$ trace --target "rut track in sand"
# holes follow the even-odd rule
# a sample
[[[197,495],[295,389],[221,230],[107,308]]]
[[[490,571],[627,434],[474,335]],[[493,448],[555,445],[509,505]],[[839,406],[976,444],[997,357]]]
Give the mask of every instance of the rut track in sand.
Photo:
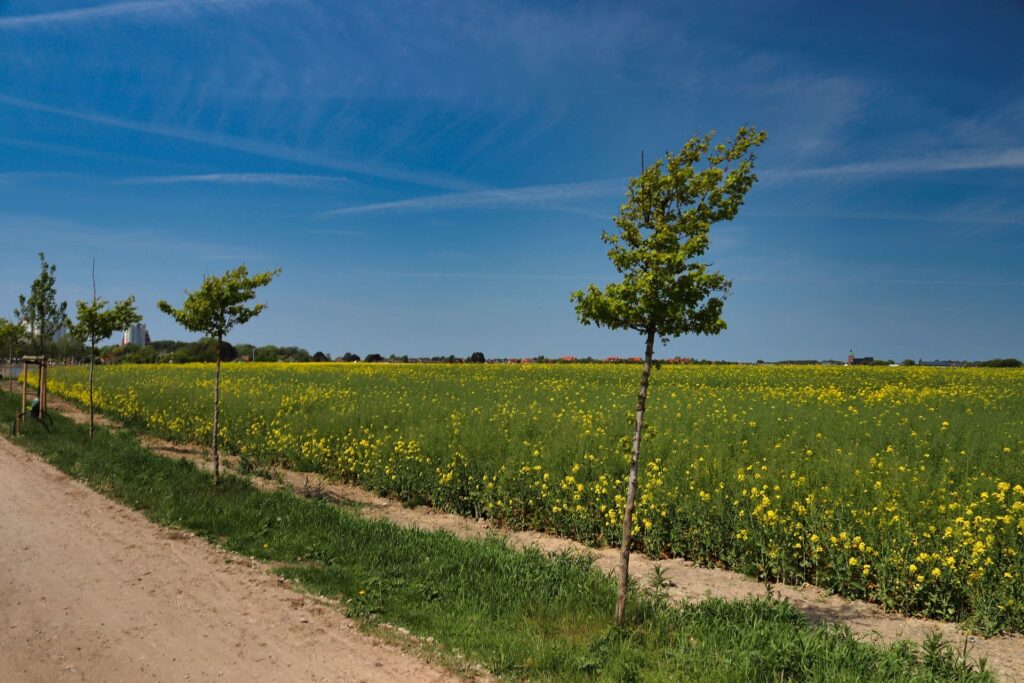
[[[1024,682],[1024,637],[1017,635],[982,638],[965,633],[956,624],[886,612],[876,604],[838,597],[816,586],[794,586],[776,583],[768,586],[748,576],[727,570],[699,567],[683,559],[656,560],[635,552],[630,563],[630,574],[639,582],[648,582],[656,565],[669,582],[668,595],[673,600],[697,601],[710,597],[733,599],[764,595],[770,590],[775,597],[786,600],[816,623],[842,623],[863,640],[884,643],[906,640],[921,643],[935,631],[960,650],[967,649],[971,658],[984,658],[1003,680]],[[575,551],[593,555],[597,568],[612,574],[618,567],[618,549],[594,549],[572,540],[537,532],[506,530],[483,520],[476,520],[422,506],[408,508],[394,500],[381,497],[354,485],[330,481],[320,476],[275,468],[272,479],[252,478],[257,485],[267,488],[287,486],[301,493],[357,503],[362,514],[407,527],[445,531],[464,538],[476,538],[498,533],[516,547],[536,547],[549,552]],[[139,441],[155,452],[166,457],[187,459],[204,468],[212,467],[205,447],[171,442],[143,434]],[[49,400],[53,408],[77,422],[88,422],[88,414],[71,402],[51,395]],[[222,466],[237,471],[238,458],[222,454]],[[97,423],[117,430],[122,425],[98,414]]]

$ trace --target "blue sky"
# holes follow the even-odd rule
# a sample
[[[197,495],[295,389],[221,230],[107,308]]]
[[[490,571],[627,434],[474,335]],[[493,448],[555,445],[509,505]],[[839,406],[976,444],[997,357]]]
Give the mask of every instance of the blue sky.
[[[0,268],[0,305],[7,316],[36,273],[39,249],[58,266],[59,295],[71,301],[89,296],[89,266],[95,256],[101,297],[136,295],[153,338],[192,338],[154,308],[160,297],[176,302],[203,277],[245,262],[253,270],[283,267],[283,275],[265,291],[268,311],[233,335],[233,340],[298,345],[331,353],[486,354],[490,356],[639,355],[642,341],[634,334],[579,326],[568,298],[570,291],[613,277],[600,236],[621,203],[627,177],[639,170],[640,149],[652,158],[711,128],[726,136],[745,123],[766,129],[771,137],[757,160],[760,180],[735,222],[714,227],[711,257],[735,285],[724,314],[730,328],[718,337],[681,337],[658,353],[737,360],[844,357],[847,352],[893,358],[981,358],[1024,355],[1024,5],[1018,2],[797,3],[343,3],[324,0],[127,0],[109,3],[0,0],[0,232],[6,255]]]

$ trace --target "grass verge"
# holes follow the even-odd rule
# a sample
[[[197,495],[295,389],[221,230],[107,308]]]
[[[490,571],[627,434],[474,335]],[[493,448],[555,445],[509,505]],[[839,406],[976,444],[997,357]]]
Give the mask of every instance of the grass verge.
[[[173,461],[151,453],[126,432],[100,429],[91,443],[85,428],[55,414],[56,430],[49,435],[33,424],[17,442],[96,490],[137,509],[159,524],[188,529],[227,549],[279,565],[279,572],[313,592],[341,599],[350,615],[371,628],[382,623],[403,627],[418,637],[433,637],[449,655],[459,654],[508,679],[554,680],[823,681],[991,681],[990,673],[969,666],[947,646],[935,640],[919,648],[906,643],[883,647],[860,643],[839,627],[811,627],[804,616],[788,605],[763,599],[733,602],[710,600],[698,605],[671,606],[654,590],[635,590],[624,628],[611,627],[615,585],[584,557],[515,550],[496,538],[483,541],[462,540],[445,533],[408,530],[386,522],[368,520],[347,509],[298,497],[288,491],[262,492],[240,477],[229,476],[215,489],[210,475],[183,461]],[[15,398],[0,397],[1,414],[12,414]]]

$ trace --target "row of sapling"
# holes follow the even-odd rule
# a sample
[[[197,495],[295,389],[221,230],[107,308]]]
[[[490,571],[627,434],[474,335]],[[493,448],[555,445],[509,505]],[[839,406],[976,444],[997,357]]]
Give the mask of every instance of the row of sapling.
[[[42,357],[57,332],[64,326],[73,338],[90,345],[89,398],[89,428],[90,438],[94,433],[94,368],[97,343],[111,336],[115,331],[124,329],[142,319],[135,310],[133,296],[108,308],[108,302],[97,297],[95,283],[95,262],[93,266],[93,296],[91,301],[77,301],[77,322],[71,322],[67,314],[67,302],[58,303],[56,291],[56,266],[47,262],[44,253],[39,252],[40,272],[31,285],[28,296],[21,295],[14,313],[17,323],[0,319],[0,338],[5,344],[9,358],[13,359],[15,349],[25,344],[34,345],[37,355]],[[11,373],[9,389],[13,391],[13,373]]]
[[[69,334],[89,346],[89,435],[94,435],[94,384],[96,351],[100,342],[140,321],[133,296],[112,304],[96,295],[95,261],[92,276],[93,294],[90,301],[78,301],[76,305],[77,321],[71,322],[67,315],[67,302],[58,303],[56,295],[56,266],[47,263],[44,254],[40,253],[40,274],[33,282],[28,296],[20,295],[18,307],[14,312],[17,323],[0,318],[0,349],[5,348],[12,359],[16,349],[35,340],[38,355],[43,356],[55,333],[63,326],[67,326]],[[188,330],[203,333],[217,340],[217,354],[214,398],[212,452],[215,482],[219,483],[219,421],[221,353],[224,338],[233,327],[242,324],[261,313],[266,304],[247,305],[255,296],[257,288],[267,285],[281,270],[277,270],[250,276],[244,265],[219,276],[206,276],[197,292],[186,293],[186,300],[179,310],[165,301],[158,302],[158,308],[167,313]],[[10,388],[13,392],[13,372]]]
[[[715,335],[727,328],[721,316],[724,302],[732,283],[702,259],[710,246],[710,228],[714,223],[733,220],[757,177],[754,173],[754,149],[765,142],[767,133],[743,126],[729,143],[712,145],[714,133],[691,138],[678,153],[670,153],[629,181],[625,203],[615,219],[616,232],[603,232],[602,239],[611,245],[608,256],[622,280],[571,294],[581,323],[639,332],[645,340],[645,353],[636,408],[625,508],[623,518],[615,622],[620,625],[624,618],[638,472],[647,397],[656,337],[667,343],[670,338],[686,334]]]

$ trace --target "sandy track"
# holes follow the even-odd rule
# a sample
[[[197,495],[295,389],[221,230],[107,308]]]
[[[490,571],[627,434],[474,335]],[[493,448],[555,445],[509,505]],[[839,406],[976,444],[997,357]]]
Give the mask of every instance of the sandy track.
[[[141,515],[101,496],[4,439],[0,443],[0,681],[444,681],[454,677],[415,657],[358,631],[340,612],[292,590],[244,558],[226,553],[193,536],[156,526]]]

